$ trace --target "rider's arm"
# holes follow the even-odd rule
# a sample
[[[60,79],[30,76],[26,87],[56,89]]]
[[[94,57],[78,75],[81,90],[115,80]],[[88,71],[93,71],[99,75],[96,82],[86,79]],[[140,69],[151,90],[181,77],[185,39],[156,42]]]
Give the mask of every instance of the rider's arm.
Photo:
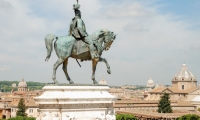
[[[86,37],[85,32],[84,28],[83,30],[84,26],[83,28],[84,24],[83,21],[81,19],[77,19],[77,28],[79,32],[81,35],[81,37]]]
[[[87,34],[86,29],[84,22],[83,23],[83,28],[86,35],[87,36],[88,36],[88,32]]]

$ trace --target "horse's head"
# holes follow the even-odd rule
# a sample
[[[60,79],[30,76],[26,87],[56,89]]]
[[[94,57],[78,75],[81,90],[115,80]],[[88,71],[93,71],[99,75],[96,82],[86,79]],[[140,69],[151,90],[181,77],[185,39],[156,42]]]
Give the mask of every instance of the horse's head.
[[[116,37],[116,36],[117,35],[112,32],[108,30],[103,30],[104,34],[104,45],[103,49],[105,50],[109,50],[109,49],[111,46]]]

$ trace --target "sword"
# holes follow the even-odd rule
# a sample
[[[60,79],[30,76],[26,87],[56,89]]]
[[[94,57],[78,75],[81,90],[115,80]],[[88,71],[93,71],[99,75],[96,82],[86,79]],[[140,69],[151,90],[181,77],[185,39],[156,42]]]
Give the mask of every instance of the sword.
[[[76,60],[77,62],[80,67],[81,67],[81,66],[77,59]]]

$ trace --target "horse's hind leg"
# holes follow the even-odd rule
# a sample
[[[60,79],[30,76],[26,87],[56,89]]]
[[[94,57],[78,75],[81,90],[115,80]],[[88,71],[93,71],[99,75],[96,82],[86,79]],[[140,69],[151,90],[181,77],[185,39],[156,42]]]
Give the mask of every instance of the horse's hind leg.
[[[92,69],[93,71],[92,76],[93,84],[98,84],[98,83],[95,79],[95,74],[96,68],[98,61],[98,60],[99,59],[96,58],[92,59]]]
[[[70,84],[74,84],[74,83],[70,78],[67,71],[68,59],[68,57],[63,63],[63,70],[66,76],[66,77]]]
[[[112,74],[111,73],[110,67],[106,59],[104,58],[99,58],[99,62],[105,62],[106,66],[107,66],[107,70],[108,74]]]
[[[55,64],[54,63],[53,72],[52,78],[55,84],[59,83],[58,82],[56,79],[56,71],[60,64],[61,65],[64,61],[64,60],[60,58],[59,58]]]

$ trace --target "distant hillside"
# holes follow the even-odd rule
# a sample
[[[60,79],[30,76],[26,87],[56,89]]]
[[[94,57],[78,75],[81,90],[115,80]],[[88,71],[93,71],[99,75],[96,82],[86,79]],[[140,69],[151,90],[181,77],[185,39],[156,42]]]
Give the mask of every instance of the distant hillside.
[[[15,83],[16,85],[17,86],[18,86],[19,81],[9,81],[3,80],[5,81],[0,81],[0,90],[3,92],[10,92],[12,89],[12,84]],[[42,88],[46,83],[35,82],[29,81],[30,82],[26,82],[29,89],[30,90],[41,90]],[[17,90],[17,88],[16,86],[15,90]]]

